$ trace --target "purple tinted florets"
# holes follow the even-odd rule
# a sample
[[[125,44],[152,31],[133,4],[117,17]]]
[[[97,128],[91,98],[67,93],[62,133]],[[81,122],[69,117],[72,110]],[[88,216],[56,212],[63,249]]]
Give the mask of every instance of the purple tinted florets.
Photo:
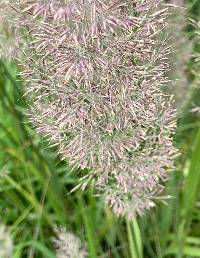
[[[154,205],[153,200],[162,188],[160,184],[166,177],[166,169],[172,167],[175,150],[172,144],[172,136],[175,126],[175,113],[172,107],[172,100],[170,96],[165,96],[162,90],[167,81],[165,73],[169,68],[168,61],[168,56],[170,49],[162,34],[162,30],[166,24],[167,8],[161,10],[157,0],[139,0],[135,1],[123,0],[98,0],[48,1],[36,0],[34,1],[20,1],[12,7],[16,9],[16,20],[23,37],[26,37],[26,44],[24,44],[20,55],[24,69],[22,74],[26,81],[28,95],[33,101],[30,117],[38,132],[45,134],[50,142],[57,145],[59,153],[72,165],[84,168],[91,168],[92,172],[82,180],[84,187],[87,180],[94,177],[97,189],[105,195],[105,199],[117,215],[128,215],[131,219],[136,213],[140,214]]]

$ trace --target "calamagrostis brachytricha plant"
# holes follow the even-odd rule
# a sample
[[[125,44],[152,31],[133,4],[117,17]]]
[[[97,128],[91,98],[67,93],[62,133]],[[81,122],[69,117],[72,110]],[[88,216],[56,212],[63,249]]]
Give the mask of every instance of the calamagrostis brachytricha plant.
[[[177,19],[174,23],[169,25],[166,30],[169,34],[171,39],[171,44],[174,50],[170,58],[172,65],[170,74],[170,78],[174,81],[169,89],[174,95],[175,102],[175,106],[180,112],[185,105],[186,105],[189,98],[190,97],[191,85],[188,81],[187,66],[192,56],[193,40],[189,40],[188,36],[185,30],[187,26],[188,20],[187,13],[186,4],[184,0],[171,0],[166,3],[172,5],[171,12],[171,19]]]
[[[30,119],[36,127],[37,131],[46,135],[51,143],[57,145],[59,152],[71,165],[85,167],[93,170],[81,180],[83,188],[91,178],[95,178],[96,188],[105,195],[105,199],[117,215],[127,214],[132,218],[136,213],[140,214],[154,205],[153,199],[159,194],[162,188],[161,183],[166,177],[166,169],[172,166],[173,157],[176,152],[172,144],[172,136],[175,126],[175,113],[172,107],[172,98],[163,94],[162,90],[167,84],[165,73],[169,68],[168,57],[170,49],[162,31],[166,24],[167,8],[160,9],[158,0],[67,0],[37,0],[33,1],[25,0],[12,5],[16,12],[16,25],[26,40],[20,47],[21,51],[18,58],[24,70],[22,75],[27,83],[27,89],[28,95],[33,101],[30,113]]]
[[[0,257],[3,258],[11,258],[12,256],[13,245],[11,237],[5,225],[1,224],[0,227]]]
[[[76,236],[73,233],[67,232],[62,228],[57,228],[55,229],[56,237],[52,239],[56,249],[56,257],[59,258],[84,258],[88,257],[88,254],[85,247],[85,244],[81,242],[81,240]]]
[[[13,23],[13,15],[12,17],[13,9],[12,11],[9,7],[9,0],[1,0],[0,3],[0,58],[9,58],[15,54],[14,52],[18,45],[19,44],[15,41],[18,41],[19,37],[16,37],[17,33],[17,31],[15,31],[15,27]]]

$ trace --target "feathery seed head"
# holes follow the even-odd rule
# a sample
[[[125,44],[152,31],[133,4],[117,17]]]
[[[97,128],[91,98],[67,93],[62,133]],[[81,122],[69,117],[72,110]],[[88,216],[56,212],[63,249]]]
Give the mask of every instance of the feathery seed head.
[[[69,232],[67,232],[62,228],[55,228],[56,238],[53,238],[53,242],[55,246],[56,250],[56,257],[59,258],[86,258],[88,255],[87,250],[86,252],[85,244],[83,244],[79,238],[73,234]]]
[[[5,225],[1,224],[0,227],[0,257],[5,258],[11,258],[13,247],[13,245],[12,240],[8,231]]]
[[[50,142],[57,145],[59,153],[72,165],[93,169],[92,175],[95,179],[97,189],[104,193],[106,202],[111,205],[116,215],[126,215],[133,217],[136,213],[140,214],[154,205],[153,199],[162,189],[161,183],[166,177],[166,169],[172,167],[176,151],[172,144],[172,137],[175,126],[175,113],[172,107],[172,98],[163,94],[162,90],[168,80],[164,74],[169,69],[168,58],[170,51],[167,40],[163,39],[162,29],[166,26],[167,8],[160,9],[158,0],[139,0],[135,1],[125,0],[76,0],[70,1],[20,0],[12,6],[16,11],[16,18],[17,24],[23,39],[26,35],[26,40],[19,55],[24,69],[22,73],[27,85],[27,94],[34,101],[30,113],[30,119],[36,127],[37,131],[46,135]]]
[[[171,10],[171,19],[176,18],[176,22],[166,27],[166,32],[170,34],[171,42],[170,42],[173,47],[173,52],[170,57],[170,62],[172,63],[171,68],[170,77],[172,81],[169,86],[169,92],[173,93],[174,97],[174,103],[177,111],[181,111],[182,109],[187,103],[190,96],[190,88],[191,84],[188,81],[188,76],[186,71],[188,67],[187,65],[192,56],[193,40],[189,39],[185,29],[187,27],[188,21],[187,13],[186,4],[184,0],[171,0],[166,3],[172,5]]]

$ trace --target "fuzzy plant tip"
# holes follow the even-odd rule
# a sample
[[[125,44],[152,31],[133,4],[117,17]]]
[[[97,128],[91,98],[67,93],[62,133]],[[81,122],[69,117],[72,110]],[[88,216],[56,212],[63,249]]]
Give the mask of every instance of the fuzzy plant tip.
[[[9,232],[6,226],[2,224],[0,224],[0,258],[11,258],[12,256],[13,247],[13,243]]]
[[[56,227],[54,230],[56,235],[52,240],[54,245],[56,249],[56,258],[87,258],[88,256],[88,254],[86,248],[85,243],[82,243],[80,239],[77,236],[70,232],[68,232],[63,228]]]
[[[38,132],[46,136],[52,145],[57,145],[58,152],[73,166],[92,169],[92,175],[84,177],[81,181],[84,187],[89,177],[94,179],[97,191],[105,196],[105,200],[112,208],[115,214],[120,216],[127,215],[131,218],[154,206],[154,199],[162,193],[162,183],[167,177],[167,170],[173,167],[173,160],[177,152],[172,143],[172,139],[176,124],[175,120],[176,115],[172,105],[173,99],[164,93],[169,81],[166,75],[170,68],[168,58],[171,50],[163,32],[168,20],[168,8],[158,0],[55,0],[19,0],[10,2],[13,25],[12,31],[15,36],[15,47],[14,56],[21,68],[21,75],[25,81],[27,97],[32,104],[29,113],[30,120]]]

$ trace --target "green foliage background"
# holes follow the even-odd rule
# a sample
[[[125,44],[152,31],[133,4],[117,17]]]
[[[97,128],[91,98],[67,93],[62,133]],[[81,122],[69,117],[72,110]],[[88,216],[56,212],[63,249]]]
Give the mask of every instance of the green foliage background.
[[[59,225],[76,234],[87,243],[90,258],[100,257],[111,258],[156,258],[171,257],[181,258],[200,257],[200,140],[200,114],[190,112],[193,105],[200,106],[200,89],[199,85],[200,69],[199,63],[192,58],[188,65],[188,87],[191,93],[190,101],[179,115],[177,132],[173,140],[182,154],[177,158],[175,168],[170,179],[166,184],[165,194],[172,196],[166,204],[158,203],[157,207],[148,212],[142,217],[129,221],[125,219],[115,217],[109,207],[105,206],[102,198],[94,196],[92,188],[87,190],[83,193],[79,191],[70,194],[70,190],[79,183],[78,177],[83,171],[73,172],[66,162],[61,160],[56,154],[55,150],[49,148],[45,140],[35,134],[25,115],[27,104],[23,95],[22,85],[16,75],[16,65],[0,61],[0,222],[9,225],[14,244],[13,258],[41,258],[55,258],[55,253],[51,239],[54,235],[53,229],[55,225]],[[200,0],[188,0],[188,15],[196,20],[200,20]],[[195,39],[195,26],[188,25],[186,29],[188,35],[191,39]],[[194,54],[200,54],[200,42],[194,40]]]

